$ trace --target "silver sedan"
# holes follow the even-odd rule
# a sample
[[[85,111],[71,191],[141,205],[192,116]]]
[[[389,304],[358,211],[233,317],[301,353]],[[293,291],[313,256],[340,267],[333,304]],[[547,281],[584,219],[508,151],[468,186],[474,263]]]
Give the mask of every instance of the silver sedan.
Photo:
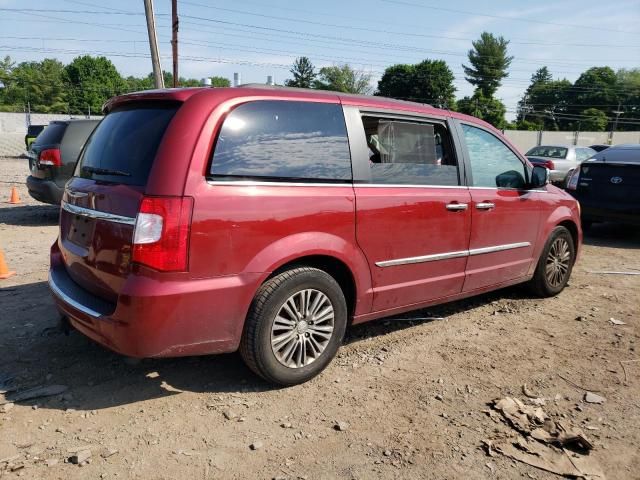
[[[590,148],[571,145],[542,145],[531,148],[526,154],[527,157],[532,164],[544,166],[550,170],[550,178],[551,182],[564,185],[568,178],[569,173],[583,161],[591,157],[598,152]]]

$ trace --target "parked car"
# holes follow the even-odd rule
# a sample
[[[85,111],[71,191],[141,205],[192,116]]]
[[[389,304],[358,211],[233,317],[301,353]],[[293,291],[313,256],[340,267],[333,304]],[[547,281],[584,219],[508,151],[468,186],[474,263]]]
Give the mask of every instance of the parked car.
[[[532,164],[547,167],[550,171],[550,179],[554,183],[564,187],[570,173],[578,164],[594,155],[596,151],[587,147],[581,147],[570,145],[543,145],[534,147],[527,152],[526,156]]]
[[[604,144],[594,144],[596,145],[591,145],[588,147],[597,152],[599,152],[606,149],[610,147],[610,145]]]
[[[80,152],[90,134],[98,123],[98,120],[67,120],[65,121],[52,121],[37,138],[29,153],[29,164],[31,175],[27,177],[26,183],[30,196],[39,201],[55,205],[60,204],[63,195],[65,183],[71,178]]]
[[[325,368],[340,346],[347,326],[526,282],[540,296],[557,295],[567,284],[581,241],[578,203],[566,192],[548,184],[548,170],[532,166],[495,128],[475,118],[410,102],[303,89],[243,87],[165,90],[124,95],[106,102],[105,116],[88,141],[72,179],[67,183],[61,207],[59,238],[52,247],[49,285],[64,322],[112,350],[134,357],[182,356],[239,351],[251,370],[271,382],[288,386],[308,380]]]
[[[29,151],[32,144],[40,133],[45,129],[45,125],[29,125],[27,128],[27,132],[25,136],[25,142],[26,150]]]
[[[589,228],[594,222],[612,221],[630,224],[640,225],[640,144],[634,144],[613,146],[598,153],[592,158],[582,163],[580,167],[576,169],[570,178],[566,189],[580,202],[582,214],[582,224],[584,228]]]

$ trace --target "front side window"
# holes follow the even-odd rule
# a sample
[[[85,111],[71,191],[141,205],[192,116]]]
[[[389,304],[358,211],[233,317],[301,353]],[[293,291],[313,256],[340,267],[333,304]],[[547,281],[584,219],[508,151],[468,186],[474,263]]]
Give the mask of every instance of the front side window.
[[[439,123],[422,123],[365,116],[363,122],[369,154],[369,163],[372,183],[447,186],[460,185],[456,158],[449,133],[445,126]]]
[[[525,167],[521,160],[501,141],[489,132],[463,123],[462,128],[469,155],[473,182],[473,186],[479,187],[504,188],[513,188],[522,189],[526,187]]]
[[[340,105],[297,101],[256,101],[240,105],[227,115],[218,137],[209,174],[217,179],[258,178],[268,180],[303,180],[348,182],[352,179],[351,160],[344,116]]]

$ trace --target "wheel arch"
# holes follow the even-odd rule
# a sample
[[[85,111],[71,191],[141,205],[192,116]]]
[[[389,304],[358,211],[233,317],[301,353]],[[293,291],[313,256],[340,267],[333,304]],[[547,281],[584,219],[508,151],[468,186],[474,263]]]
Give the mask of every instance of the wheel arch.
[[[349,318],[353,317],[356,308],[357,296],[358,291],[353,273],[350,269],[348,265],[341,260],[333,256],[315,254],[317,255],[308,255],[300,257],[283,264],[273,271],[265,280],[266,281],[288,270],[303,266],[320,269],[334,278],[341,288],[345,296]]]
[[[282,238],[266,247],[253,258],[245,270],[249,272],[264,272],[256,288],[256,292],[265,281],[277,274],[297,266],[308,266],[320,269],[334,277],[344,291],[347,302],[349,315],[356,316],[371,312],[373,295],[371,274],[367,260],[353,239],[347,239],[334,235],[322,232],[304,232]]]

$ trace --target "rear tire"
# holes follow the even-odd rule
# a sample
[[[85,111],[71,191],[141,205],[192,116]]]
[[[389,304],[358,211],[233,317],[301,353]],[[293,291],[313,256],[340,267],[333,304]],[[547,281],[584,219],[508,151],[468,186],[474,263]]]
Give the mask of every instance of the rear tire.
[[[334,357],[343,339],[347,323],[347,307],[343,292],[334,278],[322,270],[308,267],[300,267],[279,274],[265,282],[258,291],[251,305],[246,321],[240,347],[241,356],[252,371],[271,383],[288,386],[306,382],[321,372]]]
[[[529,286],[534,293],[541,297],[549,297],[554,296],[561,292],[565,287],[570,277],[575,260],[575,246],[571,235],[568,229],[562,226],[558,226],[552,232],[547,241],[539,259],[534,276],[530,282]]]

